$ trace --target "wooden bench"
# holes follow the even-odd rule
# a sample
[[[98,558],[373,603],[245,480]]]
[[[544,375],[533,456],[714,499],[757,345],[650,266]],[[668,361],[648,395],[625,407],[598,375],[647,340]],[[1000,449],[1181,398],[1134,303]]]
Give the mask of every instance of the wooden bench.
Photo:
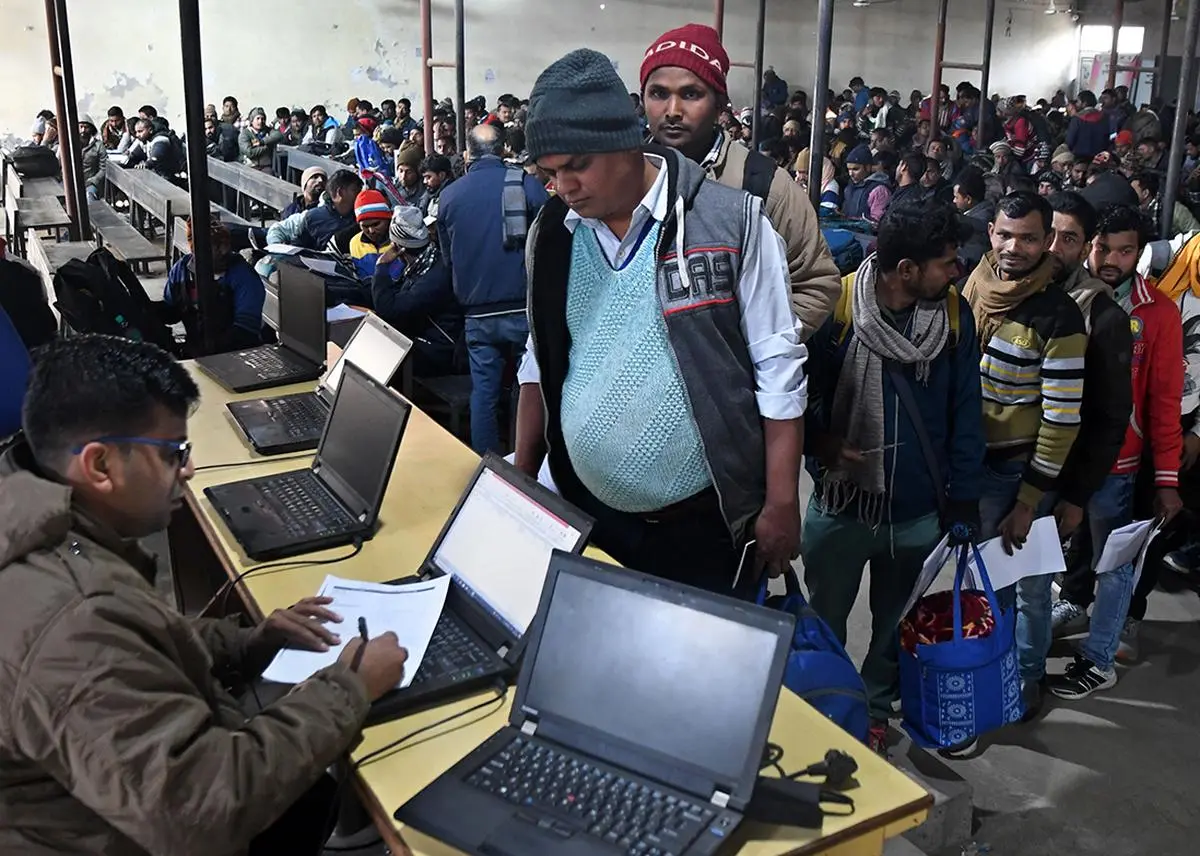
[[[51,177],[21,179],[20,196],[31,198],[53,198],[65,200],[65,191],[63,183],[59,178]]]
[[[130,264],[135,270],[140,266],[148,272],[148,262],[163,258],[163,252],[160,247],[146,238],[123,216],[102,200],[92,200],[88,205],[91,222],[99,243]]]
[[[296,147],[284,146],[277,146],[277,152],[283,167],[278,173],[290,182],[298,185],[303,171],[309,167],[316,166],[326,171],[327,177],[331,177],[337,171],[343,169],[355,170],[355,168],[326,157],[300,151]]]
[[[226,188],[226,207],[230,207],[228,197],[231,192],[235,199],[232,210],[240,214],[244,213],[243,198],[252,199],[275,211],[281,211],[293,202],[298,194],[297,186],[244,164],[223,161],[209,156],[208,161],[210,179]],[[265,224],[265,212],[259,219]]]
[[[12,230],[16,251],[25,256],[25,230],[49,229],[53,231],[57,238],[59,228],[71,225],[71,221],[65,210],[55,197],[26,198],[22,197],[15,200],[16,208],[13,214]]]
[[[444,414],[448,420],[448,430],[457,437],[469,441],[470,435],[469,420],[464,427],[464,419],[469,416],[472,382],[469,374],[460,374],[432,377],[413,377],[415,401],[429,414]]]
[[[57,242],[43,239],[34,232],[30,237],[28,247],[28,261],[36,267],[42,275],[44,287],[48,302],[56,318],[60,317],[55,305],[56,297],[53,286],[53,278],[58,269],[70,259],[84,260],[97,248],[93,242]]]

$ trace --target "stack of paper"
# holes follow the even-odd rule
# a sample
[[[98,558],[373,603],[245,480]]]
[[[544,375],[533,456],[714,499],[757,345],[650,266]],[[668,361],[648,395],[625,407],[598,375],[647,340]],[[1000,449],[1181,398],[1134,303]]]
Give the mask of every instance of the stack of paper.
[[[341,644],[325,652],[314,652],[288,648],[280,652],[264,672],[263,679],[283,683],[298,683],[336,662],[345,646],[358,635],[359,618],[365,619],[369,636],[373,638],[390,631],[397,635],[400,646],[409,651],[400,688],[409,686],[420,666],[443,608],[450,580],[448,574],[430,581],[396,585],[370,583],[328,576],[317,595],[334,599],[327,608],[343,617],[343,623],[329,627],[341,637]]]

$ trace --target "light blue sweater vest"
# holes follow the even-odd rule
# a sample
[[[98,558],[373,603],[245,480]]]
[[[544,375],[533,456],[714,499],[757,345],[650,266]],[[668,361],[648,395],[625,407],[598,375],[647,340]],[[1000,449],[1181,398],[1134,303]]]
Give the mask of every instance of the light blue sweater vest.
[[[660,227],[655,223],[623,270],[614,270],[604,255],[592,230],[580,225],[574,235],[565,314],[571,342],[560,412],[567,453],[580,480],[603,503],[622,512],[656,511],[693,495],[712,484],[703,448],[689,405],[682,379],[670,348],[656,290],[656,248]]]

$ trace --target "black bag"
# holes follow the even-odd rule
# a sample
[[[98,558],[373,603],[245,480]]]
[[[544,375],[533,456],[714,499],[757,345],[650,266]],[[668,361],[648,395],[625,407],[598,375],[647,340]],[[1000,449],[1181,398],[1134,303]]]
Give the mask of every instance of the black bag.
[[[58,323],[48,305],[43,282],[39,274],[17,261],[0,258],[0,306],[8,316],[28,351],[52,341],[57,334]]]
[[[766,202],[777,168],[774,161],[762,153],[751,151],[747,157],[744,168],[742,189]]]
[[[60,163],[55,151],[48,147],[37,145],[16,147],[10,154],[10,159],[16,172],[24,178],[56,177],[60,172]]]
[[[58,269],[54,277],[55,304],[66,326],[75,332],[107,334],[155,344],[172,353],[176,350],[173,336],[168,328],[159,318],[141,283],[128,264],[112,255],[107,249],[101,248],[92,252],[84,262],[73,258]]]

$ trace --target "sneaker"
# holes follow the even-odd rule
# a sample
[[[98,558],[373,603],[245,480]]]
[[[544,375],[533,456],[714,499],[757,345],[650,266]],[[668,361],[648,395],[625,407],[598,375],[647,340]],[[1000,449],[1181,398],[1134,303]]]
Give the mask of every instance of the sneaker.
[[[1140,625],[1140,621],[1133,618],[1127,618],[1124,624],[1115,658],[1120,661],[1125,663],[1137,661],[1139,655],[1138,637]]]
[[[1163,558],[1163,564],[1178,574],[1185,575],[1195,574],[1200,568],[1200,542],[1192,542],[1179,549],[1166,554]]]
[[[888,721],[885,719],[871,719],[868,734],[867,743],[871,751],[883,757],[887,758],[888,742]]]
[[[978,745],[978,737],[976,736],[957,744],[939,749],[938,754],[947,758],[957,759],[969,757],[974,752]]]
[[[1063,675],[1050,677],[1049,684],[1051,692],[1058,697],[1071,700],[1084,699],[1095,691],[1108,689],[1116,685],[1117,679],[1115,670],[1103,671],[1097,668],[1093,662],[1078,653],[1074,661]]]
[[[1069,601],[1059,600],[1052,603],[1051,616],[1052,637],[1058,638],[1080,634],[1087,631],[1089,624],[1089,618],[1085,609]]]

